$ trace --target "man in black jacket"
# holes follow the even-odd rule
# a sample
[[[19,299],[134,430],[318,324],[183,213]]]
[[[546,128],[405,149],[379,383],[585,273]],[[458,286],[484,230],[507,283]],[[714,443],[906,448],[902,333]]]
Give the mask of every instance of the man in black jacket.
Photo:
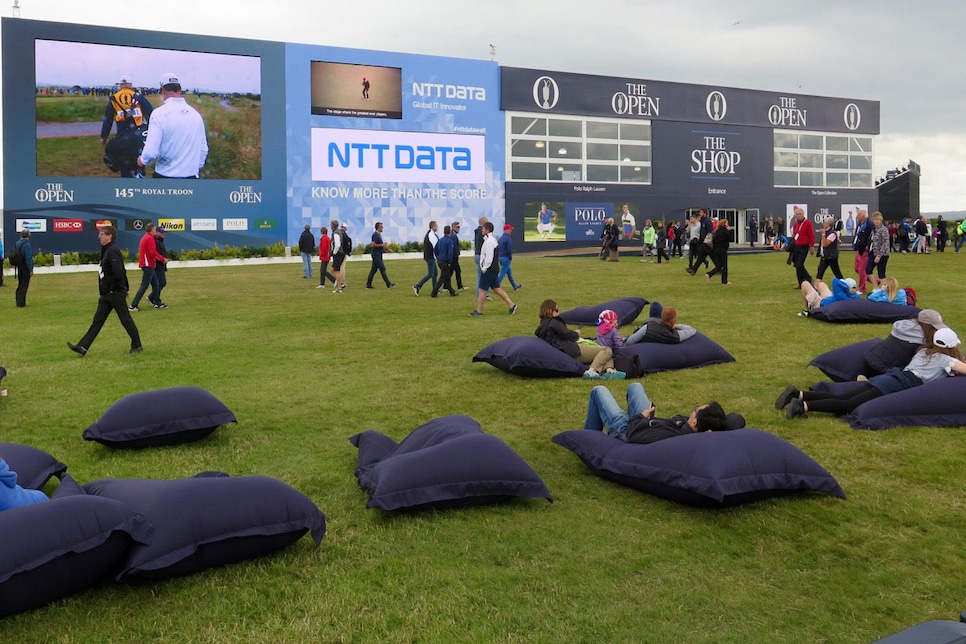
[[[301,257],[303,261],[303,278],[310,279],[312,276],[312,259],[315,249],[315,239],[310,229],[310,225],[306,223],[298,241],[298,245]]]
[[[715,401],[695,407],[689,416],[680,415],[669,418],[655,418],[655,407],[649,400],[641,383],[632,383],[627,390],[628,411],[624,412],[606,387],[600,386],[594,387],[590,394],[584,429],[602,431],[623,441],[634,443],[651,443],[664,439],[696,432],[726,430],[742,426],[744,422],[730,422],[721,405]]]
[[[141,353],[142,347],[138,330],[127,306],[127,299],[129,286],[121,250],[115,244],[117,229],[109,224],[99,228],[98,237],[102,247],[101,268],[98,282],[100,295],[97,308],[91,325],[85,336],[75,345],[67,341],[67,347],[81,357],[85,356],[113,309],[121,322],[131,339],[130,354]]]
[[[697,266],[703,262],[707,267],[707,260],[711,252],[711,243],[713,230],[713,226],[706,209],[699,210],[699,219],[700,229],[698,238],[696,258],[692,266],[685,270],[692,276],[696,274]]]

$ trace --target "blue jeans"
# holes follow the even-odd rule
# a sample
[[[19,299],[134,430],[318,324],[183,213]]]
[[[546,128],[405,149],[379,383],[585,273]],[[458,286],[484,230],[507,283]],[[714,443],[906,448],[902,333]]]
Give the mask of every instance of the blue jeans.
[[[304,252],[302,252],[301,255],[303,261],[304,271],[304,278],[312,278],[312,254]]]
[[[499,261],[501,269],[499,274],[498,281],[501,284],[505,276],[508,279],[511,286],[515,291],[518,287],[518,285],[515,281],[512,272],[511,265],[512,259],[508,258],[500,257]]]
[[[416,286],[419,290],[427,281],[431,281],[432,286],[435,290],[438,276],[438,268],[435,259],[428,259],[430,260],[425,260],[427,265],[427,274],[417,282]]]
[[[966,240],[966,234],[962,234],[959,238],[956,243],[955,250],[956,253],[958,253]]]
[[[639,415],[651,405],[642,384],[635,382],[628,386],[627,395],[628,412],[624,412],[608,389],[603,386],[595,386],[591,391],[588,403],[587,417],[584,424],[585,429],[597,431],[605,430],[610,435],[615,436],[626,442],[626,428],[630,417]]]
[[[156,302],[159,297],[159,286],[156,274],[155,269],[150,267],[142,267],[142,281],[136,294],[130,305],[136,309],[149,284],[152,288],[151,294],[148,296],[148,300],[152,303]]]

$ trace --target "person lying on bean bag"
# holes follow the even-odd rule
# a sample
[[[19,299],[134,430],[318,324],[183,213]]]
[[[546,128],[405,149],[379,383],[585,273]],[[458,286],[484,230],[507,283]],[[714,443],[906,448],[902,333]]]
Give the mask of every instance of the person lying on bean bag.
[[[882,280],[879,287],[869,293],[867,300],[888,303],[899,305],[907,305],[906,291],[900,287],[896,278],[889,277]]]
[[[678,415],[670,418],[656,418],[654,404],[650,402],[642,385],[635,382],[628,387],[627,393],[628,411],[623,410],[606,387],[598,385],[591,390],[584,429],[604,432],[625,442],[648,444],[661,440],[694,432],[720,431],[738,428],[732,424],[719,403],[714,401],[695,407],[689,416]]]
[[[677,323],[677,311],[675,307],[663,307],[655,301],[651,306],[651,316],[633,333],[624,340],[624,344],[634,344],[642,342],[648,342],[668,344],[675,344],[686,341],[697,333],[696,328],[686,325]]]
[[[879,373],[884,373],[894,367],[903,367],[907,365],[921,346],[933,344],[934,333],[940,328],[946,328],[941,315],[934,309],[922,309],[916,319],[908,319],[895,321],[890,334],[886,339],[867,350],[864,355],[865,365]]]
[[[583,377],[589,379],[624,378],[624,373],[614,370],[613,351],[609,348],[593,343],[577,343],[581,338],[579,326],[577,331],[570,330],[559,317],[559,307],[553,299],[545,299],[541,305],[539,313],[540,322],[534,334],[571,357],[579,363],[590,365]]]
[[[41,502],[49,500],[42,491],[26,489],[17,484],[17,474],[13,471],[2,457],[0,457],[0,511],[6,510]]]
[[[893,368],[885,373],[868,379],[856,390],[840,395],[817,391],[803,391],[793,386],[787,387],[776,400],[775,407],[780,410],[786,408],[786,417],[790,419],[804,415],[811,411],[832,413],[838,415],[848,414],[861,404],[887,394],[899,392],[957,374],[966,375],[966,363],[959,348],[960,341],[955,332],[947,327],[936,331],[933,338],[933,344],[922,347],[904,369]]]
[[[842,280],[835,277],[832,281],[832,290],[821,280],[816,280],[814,285],[804,280],[800,286],[805,308],[798,316],[809,316],[814,311],[833,302],[850,299],[858,299],[857,284],[853,278],[846,278]]]

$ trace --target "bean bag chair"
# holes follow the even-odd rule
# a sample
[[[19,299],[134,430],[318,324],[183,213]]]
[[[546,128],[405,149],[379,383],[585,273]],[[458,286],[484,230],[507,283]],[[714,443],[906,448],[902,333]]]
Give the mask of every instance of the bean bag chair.
[[[18,474],[18,484],[24,488],[40,490],[54,476],[61,478],[67,470],[67,466],[42,450],[29,446],[12,443],[0,442],[0,458],[4,459],[12,470]]]
[[[649,301],[639,297],[625,297],[595,305],[579,307],[559,313],[559,318],[569,325],[596,326],[598,318],[601,312],[608,309],[612,310],[617,314],[618,326],[631,324],[641,313]]]
[[[675,502],[702,507],[726,507],[810,490],[843,498],[845,494],[831,474],[791,443],[769,433],[755,429],[736,429],[732,431],[697,433],[665,439],[651,444],[626,443],[601,432],[586,430],[565,431],[553,437],[552,441],[573,452],[596,474],[602,478]]]
[[[950,427],[966,426],[966,377],[958,376],[944,378],[913,388],[879,397],[861,405],[844,417],[854,429],[884,429],[905,426]]]
[[[206,390],[196,387],[178,387],[133,394],[120,399],[108,408],[97,422],[83,431],[83,439],[98,442],[108,447],[137,449],[196,441],[205,438],[221,425],[237,422],[235,415],[219,400]]]
[[[686,341],[676,344],[666,344],[646,342],[626,345],[619,353],[638,356],[642,372],[644,374],[698,367],[735,361],[734,357],[718,344],[703,334],[699,332]]]
[[[832,323],[876,323],[887,322],[891,323],[903,319],[915,318],[921,309],[915,306],[899,305],[889,303],[870,301],[864,298],[851,299],[833,302],[810,313],[810,318]]]
[[[876,641],[872,644],[963,644],[966,640],[966,623],[943,620],[932,620],[915,625],[897,633]]]
[[[0,550],[0,618],[34,608],[77,592],[108,576],[122,560],[132,545],[149,543],[152,533],[152,526],[130,506],[112,499],[76,494],[37,504],[0,512],[0,532],[3,536],[3,546]]]
[[[541,498],[552,502],[552,497],[540,478],[527,463],[499,438],[484,433],[477,421],[465,416],[456,415],[436,418],[415,429],[400,444],[380,432],[370,430],[351,436],[349,441],[358,448],[358,462],[355,473],[359,486],[370,495],[367,507],[389,510],[459,507],[494,503],[517,497]]]
[[[872,376],[879,372],[870,368],[866,363],[865,354],[883,342],[880,337],[867,340],[837,348],[819,355],[809,362],[809,366],[813,366],[819,369],[827,376],[837,382],[848,381],[854,381],[858,375]]]
[[[317,546],[325,534],[325,515],[305,496],[281,481],[261,476],[226,477],[222,476],[205,476],[176,480],[104,479],[88,483],[83,487],[88,494],[121,502],[133,508],[154,525],[154,536],[149,544],[134,544],[126,554],[116,578],[137,577],[162,578],[184,575],[225,564],[270,554],[292,544],[309,531]]]
[[[541,339],[534,336],[516,336],[500,340],[482,349],[472,358],[472,362],[485,362],[503,371],[516,375],[530,377],[581,377],[588,367],[578,362],[567,354]]]

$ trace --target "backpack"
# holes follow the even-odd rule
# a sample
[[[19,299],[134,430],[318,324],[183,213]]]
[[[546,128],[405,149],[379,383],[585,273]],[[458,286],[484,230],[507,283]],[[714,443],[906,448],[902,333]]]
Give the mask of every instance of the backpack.
[[[348,256],[352,254],[352,240],[349,236],[346,231],[340,230],[341,240],[341,250]]]
[[[915,290],[911,287],[908,286],[903,288],[906,294],[906,304],[912,306],[917,306],[917,295]]]
[[[13,250],[10,254],[8,258],[10,265],[15,268],[20,268],[25,267],[26,263],[23,255],[20,246],[15,245]]]

